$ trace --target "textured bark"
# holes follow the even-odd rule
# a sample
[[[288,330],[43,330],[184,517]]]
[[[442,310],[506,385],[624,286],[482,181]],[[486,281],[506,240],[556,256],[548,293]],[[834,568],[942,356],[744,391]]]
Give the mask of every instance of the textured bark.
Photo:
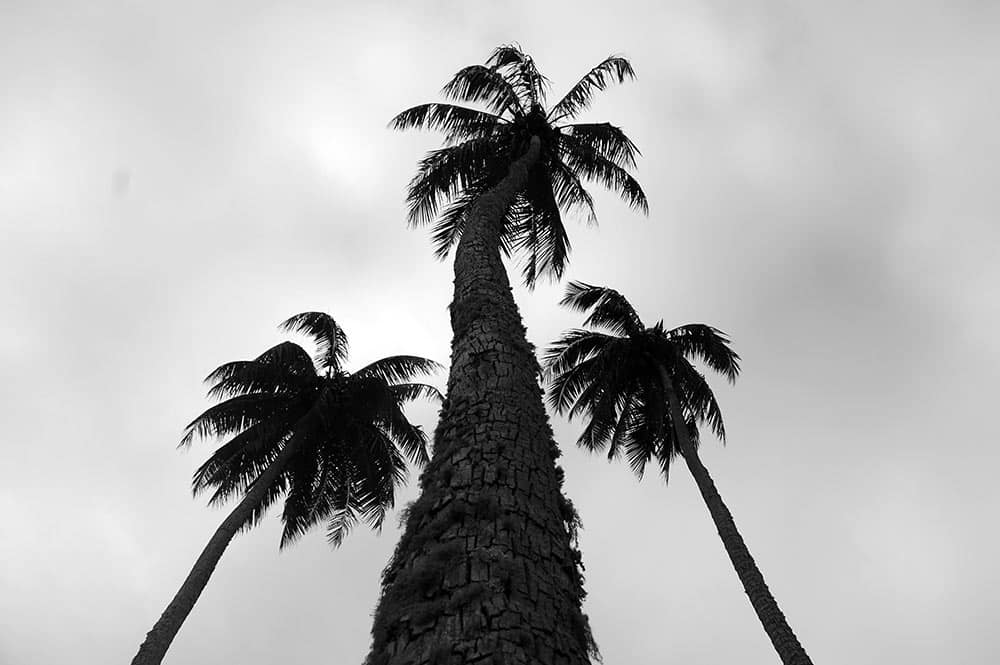
[[[455,292],[451,312],[453,332],[452,357],[447,396],[439,419],[432,460],[421,477],[422,494],[408,510],[404,533],[383,578],[383,592],[376,611],[369,665],[413,665],[504,664],[581,665],[588,662],[592,642],[587,621],[579,608],[583,593],[578,554],[572,546],[570,532],[577,524],[572,506],[561,494],[561,472],[553,462],[559,454],[544,409],[538,378],[538,364],[515,305],[498,246],[505,212],[524,185],[540,150],[535,138],[526,154],[512,165],[506,178],[476,201],[455,256]]]
[[[267,490],[281,473],[289,459],[294,455],[297,444],[286,445],[271,464],[254,483],[246,495],[221,524],[204,549],[177,593],[146,637],[130,665],[159,665],[174,638],[204,589],[230,541],[251,516],[254,509],[263,499]]]
[[[682,454],[708,508],[727,553],[757,615],[781,660],[784,665],[813,665],[811,661],[787,622],[736,526],[733,518],[717,489],[709,473],[701,461],[685,427],[680,403],[665,369],[661,367],[660,372],[668,396],[671,419],[674,424]]]

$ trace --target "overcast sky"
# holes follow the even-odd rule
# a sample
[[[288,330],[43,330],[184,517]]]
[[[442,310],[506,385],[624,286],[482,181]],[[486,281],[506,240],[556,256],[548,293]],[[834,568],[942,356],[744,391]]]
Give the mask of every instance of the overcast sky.
[[[978,1],[511,2],[280,2],[0,2],[0,471],[0,663],[8,665],[127,663],[225,514],[190,497],[189,478],[213,444],[175,451],[183,426],[208,405],[200,379],[222,362],[252,357],[283,338],[275,326],[296,311],[329,311],[352,336],[351,368],[395,352],[448,360],[451,267],[434,261],[426,231],[406,230],[404,191],[418,159],[440,141],[434,134],[393,134],[385,126],[396,111],[429,100],[460,66],[483,61],[495,45],[517,40],[552,80],[554,99],[610,52],[629,56],[639,80],[606,92],[583,119],[620,124],[644,151],[637,173],[652,203],[645,219],[604,193],[597,195],[600,228],[570,223],[574,250],[568,277],[619,288],[649,323],[707,322],[730,333],[745,365],[735,388],[715,379],[729,432],[727,447],[706,439],[703,457],[794,630],[817,664],[981,664],[1000,654],[996,391],[1000,374],[1000,198],[996,162],[1000,149],[1000,4]],[[574,449],[580,425],[555,418],[570,495],[582,515],[588,615],[607,665],[777,663],[686,470],[679,465],[667,486],[652,473],[639,483],[626,468]],[[360,663],[366,653],[379,576],[398,537],[394,514],[379,536],[358,529],[334,552],[318,530],[279,554],[277,516],[233,542],[166,659],[174,665]],[[561,285],[516,292],[532,341],[541,347],[581,318],[556,307]],[[412,416],[430,430],[435,410],[422,406]]]

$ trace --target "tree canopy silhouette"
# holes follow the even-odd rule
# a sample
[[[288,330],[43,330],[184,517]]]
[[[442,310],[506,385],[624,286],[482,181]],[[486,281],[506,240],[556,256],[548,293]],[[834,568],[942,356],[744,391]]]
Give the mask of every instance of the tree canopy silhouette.
[[[523,278],[530,287],[542,274],[560,278],[565,270],[570,245],[560,210],[580,213],[590,222],[597,222],[592,199],[583,182],[596,182],[619,194],[630,206],[648,213],[646,194],[628,170],[634,169],[639,150],[620,128],[608,123],[568,123],[588,107],[595,93],[636,76],[628,60],[621,56],[610,56],[594,67],[551,107],[545,108],[549,80],[539,73],[533,59],[515,45],[499,46],[485,64],[468,66],[458,71],[442,90],[443,96],[456,101],[481,104],[484,110],[446,103],[429,103],[415,106],[397,115],[389,125],[395,129],[426,128],[444,132],[446,147],[433,151],[421,161],[408,190],[410,224],[421,225],[433,222],[433,237],[438,256],[444,257],[462,235],[472,203],[506,176],[509,165],[527,152],[532,137],[538,137],[541,151],[529,169],[528,181],[506,211],[501,239],[503,251],[524,254]]]
[[[146,638],[132,662],[136,665],[158,664],[199,597],[230,541],[238,532],[257,525],[270,506],[284,496],[282,548],[317,524],[326,521],[329,542],[336,547],[359,520],[377,529],[394,502],[396,489],[405,480],[407,460],[422,466],[428,459],[425,433],[406,419],[403,404],[418,398],[441,398],[436,388],[410,379],[440,369],[436,362],[416,356],[393,356],[380,359],[352,373],[342,367],[348,356],[348,336],[332,317],[320,312],[305,312],[287,319],[281,327],[309,335],[317,346],[314,358],[295,342],[281,342],[252,360],[228,362],[208,375],[209,397],[224,400],[202,413],[187,426],[180,445],[189,446],[196,437],[228,438],[193,475],[194,494],[212,491],[209,503],[215,505],[241,496],[239,503],[217,529],[177,593]]]
[[[546,350],[543,362],[550,380],[549,403],[557,412],[587,419],[577,444],[592,451],[607,450],[609,460],[624,456],[633,471],[641,477],[648,462],[655,459],[666,481],[672,461],[678,454],[684,459],[697,484],[735,570],[758,617],[784,665],[811,665],[810,659],[786,621],[706,468],[698,458],[699,426],[704,425],[724,441],[725,432],[721,411],[707,380],[692,362],[698,360],[733,383],[740,372],[739,358],[725,333],[705,324],[689,324],[667,330],[661,321],[647,328],[626,298],[613,289],[572,281],[561,304],[588,314],[583,324],[589,328],[568,330]]]

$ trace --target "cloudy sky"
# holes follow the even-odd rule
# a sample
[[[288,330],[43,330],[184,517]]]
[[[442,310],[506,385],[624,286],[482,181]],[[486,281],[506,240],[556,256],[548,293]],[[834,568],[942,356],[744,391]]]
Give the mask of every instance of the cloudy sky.
[[[354,367],[393,352],[448,358],[451,265],[433,261],[427,234],[405,228],[403,196],[416,162],[439,137],[387,131],[388,118],[409,105],[432,100],[455,69],[485,59],[496,44],[518,41],[552,80],[556,97],[602,57],[618,51],[632,59],[639,80],[605,93],[584,118],[622,125],[644,152],[637,174],[652,202],[646,219],[605,194],[598,195],[599,230],[572,224],[573,260],[568,277],[621,289],[649,322],[708,322],[731,333],[745,370],[736,387],[718,386],[730,436],[726,448],[707,440],[703,456],[790,622],[816,663],[979,664],[1000,652],[997,419],[994,398],[1000,378],[1000,202],[995,163],[1000,150],[1000,4],[978,1],[723,1],[487,3],[275,2],[0,2],[0,423],[0,664],[127,663],[225,513],[190,497],[189,478],[212,445],[174,450],[184,424],[208,405],[200,379],[221,362],[253,356],[282,338],[275,325],[293,313],[314,308],[332,313],[351,335]],[[589,616],[607,665],[776,663],[691,480],[680,466],[667,487],[653,474],[643,480],[572,447],[580,426],[555,419],[570,494],[583,517]],[[235,540],[165,661],[179,665],[361,662],[366,652],[378,577],[398,536],[394,516],[379,536],[358,530],[335,552],[317,531],[279,554],[277,519],[271,516],[258,530]],[[558,309],[559,284],[516,293],[532,340],[541,347],[580,317]],[[425,406],[412,415],[430,429],[435,413]]]

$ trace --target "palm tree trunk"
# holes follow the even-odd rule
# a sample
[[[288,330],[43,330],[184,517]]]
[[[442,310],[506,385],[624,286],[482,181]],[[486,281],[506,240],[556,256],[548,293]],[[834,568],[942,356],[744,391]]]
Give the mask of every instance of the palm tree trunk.
[[[682,453],[708,508],[727,553],[757,615],[781,660],[784,665],[813,665],[811,661],[784,617],[736,526],[733,518],[717,489],[708,471],[701,462],[687,430],[681,406],[665,368],[661,367],[660,372],[668,398],[671,417]]]
[[[501,259],[499,241],[505,214],[519,191],[526,186],[529,171],[539,156],[539,141],[535,137],[526,153],[511,165],[507,176],[474,204],[455,254],[455,295],[451,307],[453,338],[448,390],[436,433],[432,460],[421,477],[422,495],[408,509],[404,533],[383,576],[383,590],[376,613],[368,665],[544,664],[582,665],[588,663],[592,642],[586,618],[581,612],[582,582],[568,529],[576,523],[571,504],[561,496],[561,475],[553,461],[559,455],[542,401],[537,360],[526,336]]]
[[[209,541],[175,596],[147,635],[130,665],[159,665],[178,631],[197,601],[230,541],[251,516],[254,509],[263,499],[268,489],[283,471],[288,460],[294,455],[298,443],[290,443],[284,447],[275,459],[253,484],[245,496],[221,524]]]

